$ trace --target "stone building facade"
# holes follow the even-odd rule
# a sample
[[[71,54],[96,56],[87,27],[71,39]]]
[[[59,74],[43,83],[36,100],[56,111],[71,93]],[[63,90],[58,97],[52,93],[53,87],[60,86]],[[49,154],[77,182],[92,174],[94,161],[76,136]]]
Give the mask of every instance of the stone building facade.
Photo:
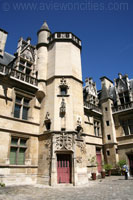
[[[19,38],[16,54],[12,55],[4,51],[7,35],[6,31],[0,29],[0,180],[8,184],[16,183],[19,184],[33,184],[37,183],[49,185],[66,184],[79,185],[88,183],[90,177],[92,172],[99,174],[102,170],[103,162],[110,163],[115,167],[118,161],[122,159],[126,159],[132,174],[133,166],[133,80],[129,80],[127,75],[121,75],[113,82],[106,77],[101,78],[102,89],[98,92],[96,86],[92,78],[87,78],[83,88],[81,62],[81,40],[71,32],[58,32],[52,33],[45,22],[37,33],[38,38],[38,42],[36,46],[32,46],[30,37],[26,40]]]

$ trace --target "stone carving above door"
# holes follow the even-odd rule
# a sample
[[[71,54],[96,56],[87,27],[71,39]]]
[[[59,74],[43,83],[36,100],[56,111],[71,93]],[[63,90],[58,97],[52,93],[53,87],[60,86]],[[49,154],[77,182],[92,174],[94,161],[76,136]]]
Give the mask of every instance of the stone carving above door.
[[[64,133],[63,134],[56,136],[56,150],[60,150],[63,149],[68,150],[72,150],[72,136]]]

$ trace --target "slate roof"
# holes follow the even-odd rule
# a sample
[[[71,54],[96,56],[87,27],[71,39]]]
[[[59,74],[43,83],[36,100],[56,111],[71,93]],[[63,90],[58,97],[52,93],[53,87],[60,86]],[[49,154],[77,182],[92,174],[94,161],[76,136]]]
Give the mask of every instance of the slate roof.
[[[115,103],[116,101],[116,95],[115,86],[113,86],[108,89],[110,90],[108,90],[104,87],[100,93],[99,96],[100,99],[104,99],[109,97],[110,98],[114,100]],[[131,91],[133,92],[133,79],[130,79],[129,82]]]
[[[50,30],[46,21],[45,21],[40,30],[46,30],[50,31]]]
[[[113,85],[111,88],[110,86],[109,93],[109,97],[114,100],[115,103],[116,101],[116,94],[115,87]]]
[[[16,57],[6,52],[4,52],[4,56],[2,57],[0,57],[0,64],[5,65],[7,65]]]
[[[129,81],[131,90],[133,93],[133,79],[132,79]]]

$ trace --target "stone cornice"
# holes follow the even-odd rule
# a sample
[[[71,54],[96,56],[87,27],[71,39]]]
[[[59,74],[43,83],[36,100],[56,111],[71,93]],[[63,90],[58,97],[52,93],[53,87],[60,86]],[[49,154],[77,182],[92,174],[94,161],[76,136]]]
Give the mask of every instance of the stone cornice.
[[[2,128],[0,128],[0,131],[5,132],[11,133],[12,135],[12,133],[15,134],[20,134],[21,136],[24,135],[29,136],[40,137],[38,136],[40,135],[26,132],[23,132],[15,130],[8,129]]]
[[[102,144],[96,143],[92,143],[86,142],[86,144],[91,145],[96,145],[98,148],[98,146],[101,147],[104,145]]]
[[[47,83],[52,80],[56,79],[57,78],[62,78],[62,77],[66,78],[70,78],[75,80],[81,83],[82,85],[83,83],[83,81],[77,78],[72,75],[55,75],[51,77],[46,80]]]
[[[94,137],[95,138],[102,139],[102,136],[97,136],[85,133],[82,133],[82,136]]]
[[[133,147],[133,142],[129,142],[131,143],[118,144],[118,149],[128,147]]]
[[[38,123],[33,122],[26,120],[24,120],[20,119],[7,116],[0,115],[0,118],[11,120],[20,122],[30,124],[37,126],[41,125]]]
[[[115,138],[119,141],[129,139],[133,138],[133,135],[124,135],[126,136],[122,136]]]

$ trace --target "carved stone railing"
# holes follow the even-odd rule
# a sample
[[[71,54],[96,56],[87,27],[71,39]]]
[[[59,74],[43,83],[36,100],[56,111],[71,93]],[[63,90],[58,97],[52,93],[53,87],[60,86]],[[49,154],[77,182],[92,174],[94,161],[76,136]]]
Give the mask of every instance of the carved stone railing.
[[[86,102],[84,102],[84,107],[91,110],[98,112],[102,114],[101,108],[100,108],[97,106],[93,104]]]
[[[23,81],[32,85],[37,86],[38,84],[38,83],[37,79],[28,75],[13,68],[8,67],[6,66],[0,65],[0,73],[3,73],[1,74],[6,75],[17,79],[21,81]]]
[[[133,109],[133,102],[131,102],[121,105],[119,105],[115,107],[112,107],[112,112],[115,113],[122,111],[127,111],[125,110]]]
[[[81,40],[72,33],[70,32],[56,32],[52,34],[49,38],[49,42],[52,42],[54,40],[71,40],[72,41],[80,47],[81,47]]]

